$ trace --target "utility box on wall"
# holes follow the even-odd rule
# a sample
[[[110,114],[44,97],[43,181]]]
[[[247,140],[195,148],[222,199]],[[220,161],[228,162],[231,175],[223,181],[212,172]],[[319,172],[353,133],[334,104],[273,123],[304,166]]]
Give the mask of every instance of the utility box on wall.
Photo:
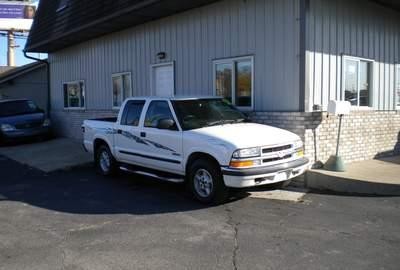
[[[349,115],[350,113],[351,107],[351,103],[347,101],[342,101],[330,100],[328,106],[328,112],[329,114],[340,115]]]

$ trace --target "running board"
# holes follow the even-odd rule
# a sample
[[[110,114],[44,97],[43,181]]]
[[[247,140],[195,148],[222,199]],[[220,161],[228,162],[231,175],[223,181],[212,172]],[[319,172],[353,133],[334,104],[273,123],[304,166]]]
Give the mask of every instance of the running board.
[[[183,183],[184,181],[184,179],[179,178],[175,178],[165,177],[155,174],[139,170],[136,170],[130,169],[126,167],[121,166],[120,169],[120,170],[131,173],[139,174],[145,176],[151,177],[160,180],[175,183]]]

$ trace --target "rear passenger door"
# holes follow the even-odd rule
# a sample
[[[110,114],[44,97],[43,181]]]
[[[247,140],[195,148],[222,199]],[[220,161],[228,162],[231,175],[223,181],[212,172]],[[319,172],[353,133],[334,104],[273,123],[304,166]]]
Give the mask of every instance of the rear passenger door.
[[[115,154],[118,160],[124,162],[134,164],[140,163],[139,157],[132,155],[131,152],[140,149],[141,145],[145,143],[140,137],[140,129],[139,125],[145,102],[144,100],[131,100],[125,105],[123,113],[115,135]]]

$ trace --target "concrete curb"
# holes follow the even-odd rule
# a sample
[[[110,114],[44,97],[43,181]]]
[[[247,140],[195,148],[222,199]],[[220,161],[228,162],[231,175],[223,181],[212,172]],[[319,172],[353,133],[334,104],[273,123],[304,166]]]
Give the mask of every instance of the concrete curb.
[[[372,182],[348,178],[345,176],[331,175],[327,174],[322,171],[318,170],[310,170],[306,172],[304,182],[306,188],[324,191],[330,191],[342,193],[357,194],[371,195],[390,196],[400,196],[400,184],[393,184],[378,182]]]

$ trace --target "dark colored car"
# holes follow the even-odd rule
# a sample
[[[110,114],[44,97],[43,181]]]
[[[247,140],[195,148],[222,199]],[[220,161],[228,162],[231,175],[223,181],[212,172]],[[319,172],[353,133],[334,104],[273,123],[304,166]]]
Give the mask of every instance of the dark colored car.
[[[44,111],[38,108],[34,102],[30,100],[20,99],[22,100],[0,100],[0,142],[5,142],[38,137],[44,138],[49,136],[51,133],[51,127],[50,120],[46,118]]]

